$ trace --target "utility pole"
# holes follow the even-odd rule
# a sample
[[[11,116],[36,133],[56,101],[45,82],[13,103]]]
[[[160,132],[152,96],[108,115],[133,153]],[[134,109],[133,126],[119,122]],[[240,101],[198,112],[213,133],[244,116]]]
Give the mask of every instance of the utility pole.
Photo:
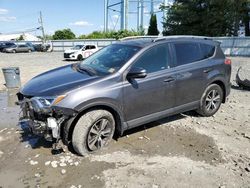
[[[140,16],[141,16],[140,12],[141,6],[141,0],[138,0],[137,3],[137,30],[138,32],[142,30],[141,27],[141,22],[140,24],[141,19]]]
[[[43,44],[44,44],[46,40],[45,35],[43,23],[42,13],[40,10],[40,16],[39,23],[41,24],[41,28],[43,37],[43,42],[42,40]]]
[[[167,13],[166,8],[164,8],[163,14],[163,18],[166,19],[167,17]],[[164,7],[169,6],[169,0],[164,0],[164,6],[166,6]]]
[[[153,15],[154,13],[154,0],[151,0],[151,9],[150,14]]]
[[[140,28],[143,29],[144,29],[144,0],[141,0],[141,7],[140,12],[141,10],[140,15],[140,25],[141,23]]]
[[[108,32],[108,8],[109,4],[108,0],[104,0],[104,32]]]

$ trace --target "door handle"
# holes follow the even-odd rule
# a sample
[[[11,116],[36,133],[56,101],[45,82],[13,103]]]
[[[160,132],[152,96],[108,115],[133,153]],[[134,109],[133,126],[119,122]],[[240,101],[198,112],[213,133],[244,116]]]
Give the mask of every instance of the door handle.
[[[206,69],[202,72],[207,73],[208,73],[214,70],[211,68],[207,68],[209,69]]]
[[[164,82],[169,82],[167,83],[175,81],[176,79],[173,77],[169,77],[165,79]]]

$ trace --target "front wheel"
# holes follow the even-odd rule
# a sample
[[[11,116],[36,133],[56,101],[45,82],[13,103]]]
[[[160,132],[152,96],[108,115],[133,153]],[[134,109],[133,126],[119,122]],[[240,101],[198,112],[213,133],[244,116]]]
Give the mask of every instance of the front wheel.
[[[203,94],[200,102],[200,106],[198,110],[196,111],[201,115],[207,117],[214,115],[219,109],[223,100],[223,91],[221,87],[219,85],[215,84],[210,84],[212,85],[209,85]]]
[[[77,58],[78,62],[79,61],[83,60],[83,56],[82,55],[78,55]]]
[[[75,150],[79,155],[83,155],[84,156],[88,154],[99,150],[108,144],[111,140],[114,134],[115,126],[115,122],[112,114],[109,112],[105,110],[92,110],[83,115],[78,121],[73,131],[72,139],[72,143]]]

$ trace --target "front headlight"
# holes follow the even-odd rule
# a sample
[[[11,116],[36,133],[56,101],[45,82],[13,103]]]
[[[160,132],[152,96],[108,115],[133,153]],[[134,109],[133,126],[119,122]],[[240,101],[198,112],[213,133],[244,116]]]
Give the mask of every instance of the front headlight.
[[[45,96],[45,98],[39,97],[38,99],[41,104],[47,107],[51,106],[52,104],[55,99],[54,97],[50,97],[46,98]]]
[[[67,95],[59,95],[61,96],[53,97],[36,97],[43,106],[47,107],[58,104],[59,102],[63,100],[66,96]]]

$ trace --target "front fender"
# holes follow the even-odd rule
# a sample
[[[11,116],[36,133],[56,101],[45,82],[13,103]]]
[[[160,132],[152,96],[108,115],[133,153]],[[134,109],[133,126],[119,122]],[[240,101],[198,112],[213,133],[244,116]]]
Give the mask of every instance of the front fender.
[[[119,117],[119,124],[117,128],[120,135],[121,134],[128,128],[127,124],[124,120],[124,114],[122,109],[122,105],[120,104],[116,101],[112,99],[106,98],[98,98],[100,99],[95,99],[84,102],[75,107],[74,110],[78,112],[78,114],[80,114],[92,108],[103,108],[109,110],[111,110],[111,112],[115,112]],[[117,118],[116,116],[115,118]]]

